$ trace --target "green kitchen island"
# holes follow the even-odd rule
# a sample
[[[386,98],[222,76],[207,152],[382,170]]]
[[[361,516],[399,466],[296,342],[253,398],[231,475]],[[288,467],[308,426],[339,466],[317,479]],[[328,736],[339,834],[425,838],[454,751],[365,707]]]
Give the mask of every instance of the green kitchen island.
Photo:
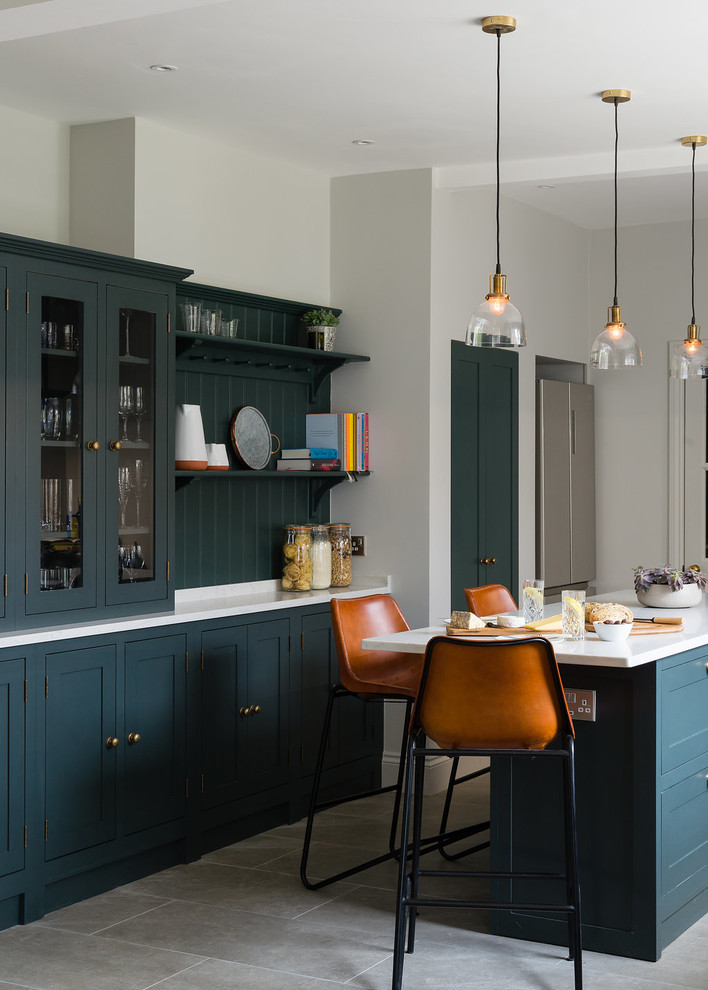
[[[704,600],[699,606],[670,613],[684,616],[683,632],[634,636],[620,644],[604,643],[593,632],[582,642],[553,641],[565,689],[574,705],[594,696],[595,721],[575,717],[578,830],[583,917],[583,942],[586,949],[652,960],[658,959],[664,948],[708,911],[708,608]],[[563,865],[563,839],[560,788],[551,775],[560,769],[511,759],[494,760],[491,785],[492,869],[535,869],[561,872]],[[561,944],[568,938],[564,918],[520,912],[492,912],[492,931],[498,934]],[[430,636],[444,633],[442,626],[365,640],[367,648],[423,652]],[[637,617],[660,615],[662,611],[639,607],[631,590],[599,597],[629,605]],[[530,893],[528,881],[522,896],[552,899],[548,887]],[[508,901],[510,892],[500,880],[493,895]],[[547,615],[559,611],[558,604],[545,607]]]

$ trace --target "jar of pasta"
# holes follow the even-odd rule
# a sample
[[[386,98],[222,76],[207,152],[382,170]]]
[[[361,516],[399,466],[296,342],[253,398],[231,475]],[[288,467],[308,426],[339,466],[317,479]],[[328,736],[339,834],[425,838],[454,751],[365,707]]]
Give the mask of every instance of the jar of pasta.
[[[311,530],[312,589],[325,589],[329,587],[331,582],[331,546],[329,532],[327,526],[313,526]]]
[[[312,571],[311,548],[311,527],[302,525],[287,525],[284,529],[282,584],[283,591],[307,591],[311,590]]]
[[[340,587],[351,585],[352,577],[352,557],[351,528],[350,524],[331,524],[329,529],[331,548],[331,586]]]

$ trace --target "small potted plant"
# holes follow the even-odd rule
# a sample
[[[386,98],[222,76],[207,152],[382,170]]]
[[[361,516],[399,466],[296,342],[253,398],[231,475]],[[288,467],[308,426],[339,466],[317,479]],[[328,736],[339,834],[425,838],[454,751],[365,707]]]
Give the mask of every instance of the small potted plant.
[[[664,608],[681,608],[688,607],[699,604],[708,579],[696,566],[683,571],[665,565],[654,568],[634,567],[634,585],[639,603],[646,606]]]
[[[328,351],[334,351],[335,329],[339,324],[339,318],[329,309],[314,309],[303,314],[301,321],[308,329],[309,344],[316,349]]]

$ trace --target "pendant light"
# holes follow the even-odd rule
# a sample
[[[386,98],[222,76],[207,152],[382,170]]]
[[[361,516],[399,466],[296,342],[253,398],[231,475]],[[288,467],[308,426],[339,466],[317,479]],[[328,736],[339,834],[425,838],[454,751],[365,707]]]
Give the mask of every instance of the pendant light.
[[[670,376],[677,379],[698,378],[708,377],[708,349],[700,338],[700,326],[696,324],[695,311],[695,148],[706,145],[708,138],[699,134],[681,138],[682,146],[692,148],[692,183],[691,206],[691,322],[688,326],[686,337],[682,343],[673,345],[671,351]]]
[[[590,368],[603,370],[642,366],[641,351],[637,342],[622,320],[617,294],[617,170],[618,132],[618,105],[629,101],[632,93],[627,90],[608,90],[601,93],[603,102],[614,104],[615,128],[614,171],[614,292],[613,303],[608,309],[608,321],[604,331],[597,336],[592,346],[590,361]]]
[[[490,275],[490,290],[485,299],[471,316],[468,324],[465,341],[466,345],[486,347],[521,347],[526,345],[526,335],[523,317],[517,308],[511,303],[506,287],[506,275],[502,274],[500,259],[500,107],[500,79],[501,35],[516,30],[516,18],[508,16],[490,16],[482,19],[482,31],[497,36],[497,104],[496,127],[496,214],[497,260],[495,274]]]

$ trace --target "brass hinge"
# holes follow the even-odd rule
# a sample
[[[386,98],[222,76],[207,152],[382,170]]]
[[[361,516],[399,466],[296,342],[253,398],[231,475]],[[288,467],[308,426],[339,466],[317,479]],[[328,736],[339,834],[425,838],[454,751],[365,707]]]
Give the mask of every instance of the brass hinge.
[[[292,747],[289,747],[288,752],[288,767],[292,767]]]
[[[185,798],[188,799],[189,797],[189,778],[185,778]]]
[[[26,314],[30,314],[30,294],[28,290],[26,293]]]
[[[205,657],[204,650],[201,650],[200,666],[202,671],[205,669]]]
[[[9,310],[10,291],[9,288],[6,288],[5,293],[5,307],[6,311]]]
[[[4,573],[4,597],[8,597],[8,575]]]
[[[204,795],[205,793],[205,775],[202,771],[201,776],[201,794]]]
[[[25,823],[24,828],[24,848],[26,849],[28,846],[28,827]]]
[[[167,330],[168,334],[171,333],[171,315],[168,311],[167,316]]]
[[[24,682],[24,701],[27,702],[28,700],[28,682],[26,679]]]
[[[166,580],[169,584],[170,578],[170,564],[169,559],[166,563]]]
[[[185,653],[185,672],[189,672],[189,654],[187,650]]]
[[[44,819],[44,838],[45,844],[48,840],[48,819]]]
[[[45,698],[48,698],[48,694],[49,680],[48,676],[49,675],[45,676]]]
[[[24,573],[24,579],[25,595],[29,594],[28,593],[28,573]]]

